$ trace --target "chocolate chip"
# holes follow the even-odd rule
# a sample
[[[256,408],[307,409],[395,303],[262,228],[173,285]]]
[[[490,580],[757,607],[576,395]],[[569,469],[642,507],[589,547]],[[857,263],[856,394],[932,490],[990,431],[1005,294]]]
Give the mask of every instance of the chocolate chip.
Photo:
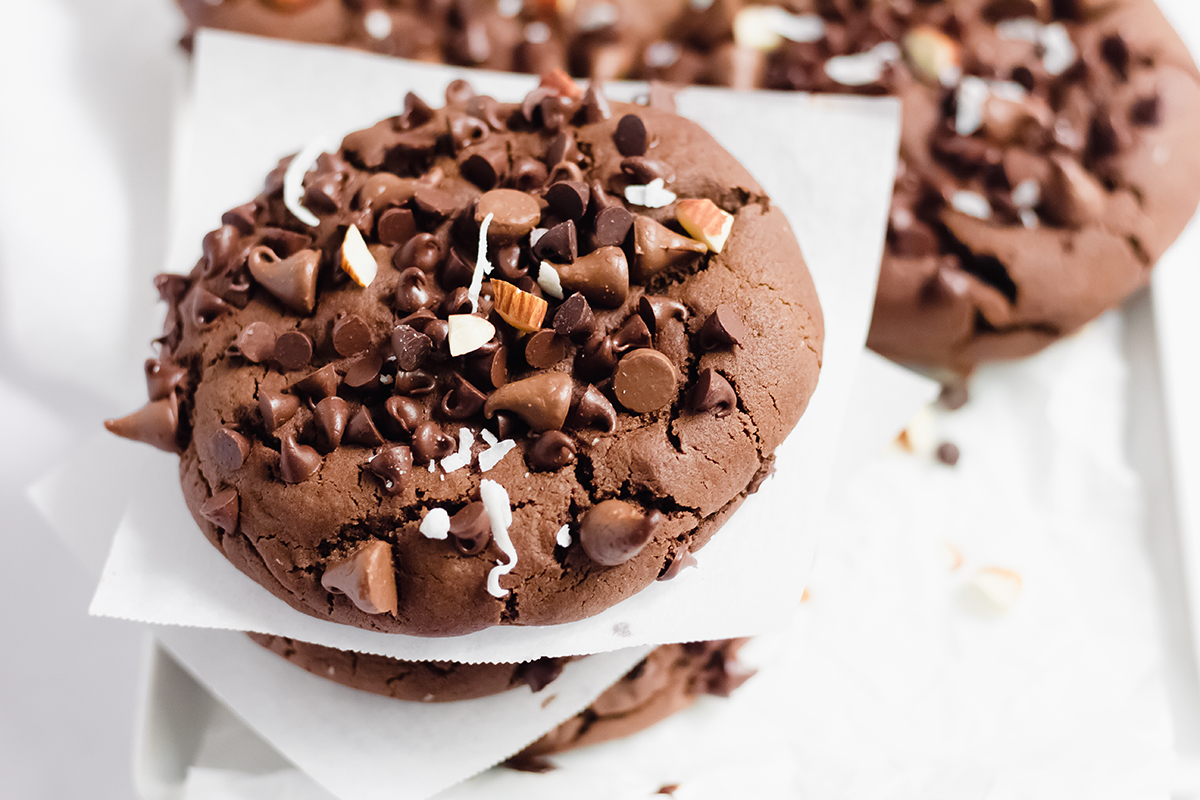
[[[544,160],[547,165],[554,167],[565,162],[576,162],[580,155],[575,138],[570,132],[563,131],[559,133],[552,138],[545,151]]]
[[[253,322],[240,332],[234,344],[237,353],[247,360],[253,363],[262,363],[273,359],[276,345],[276,334],[269,324],[264,322]]]
[[[343,378],[343,384],[354,389],[374,388],[377,384],[383,365],[383,358],[377,353],[365,353],[350,363]]]
[[[496,411],[505,410],[515,413],[536,432],[561,429],[570,406],[573,385],[570,376],[560,372],[548,372],[537,374],[505,385],[494,392],[487,398],[484,408],[484,415],[490,419]]]
[[[508,380],[507,357],[507,349],[494,340],[466,357],[466,373],[469,379],[477,385],[492,388],[498,388],[506,384]],[[494,349],[488,349],[494,345]]]
[[[424,406],[413,398],[398,396],[391,396],[385,403],[385,408],[388,414],[405,434],[410,437],[424,418]]]
[[[936,458],[942,463],[948,466],[954,466],[958,463],[960,456],[960,450],[954,443],[946,442],[939,445],[936,450]]]
[[[432,349],[432,343],[429,337],[408,325],[400,325],[394,328],[391,338],[392,347],[397,359],[397,365],[401,370],[408,371],[418,369],[428,357]]]
[[[694,261],[707,251],[707,247],[702,243],[681,235],[645,216],[636,215],[634,221],[634,252],[636,257],[631,265],[631,272],[637,281],[644,284],[651,278],[669,267],[680,266]]]
[[[388,543],[377,539],[371,539],[348,556],[330,561],[321,577],[321,585],[328,591],[345,595],[354,605],[366,614],[374,615],[386,613],[396,614],[397,608],[397,589],[391,547]]]
[[[554,184],[547,189],[544,198],[548,204],[550,213],[562,220],[580,220],[586,212],[590,201],[591,192],[586,183],[575,181],[561,181]]]
[[[614,353],[621,354],[637,348],[652,346],[652,337],[647,325],[640,316],[634,314],[620,328],[611,335],[612,344]]]
[[[411,209],[392,208],[385,211],[378,219],[376,226],[376,236],[382,244],[390,246],[400,245],[410,240],[418,232]]]
[[[187,370],[180,365],[155,359],[147,359],[144,364],[144,370],[149,400],[160,400],[172,394],[183,378],[187,374]]]
[[[513,685],[524,684],[528,685],[534,694],[541,691],[560,676],[563,670],[565,659],[553,657],[544,657],[536,660],[521,663],[514,672]]]
[[[634,114],[627,114],[620,119],[613,135],[613,139],[619,153],[624,157],[644,155],[647,149],[648,143],[647,131],[641,118]]]
[[[180,302],[190,287],[191,283],[189,279],[180,275],[164,273],[155,276],[154,284],[161,300],[166,303],[176,305]]]
[[[657,578],[658,581],[664,581],[671,580],[678,576],[684,569],[696,566],[698,562],[695,557],[691,554],[686,545],[683,545],[676,553],[670,562]]]
[[[412,450],[416,463],[423,464],[442,459],[456,451],[456,443],[454,438],[450,436],[435,423],[431,421],[427,421],[420,424],[413,433],[412,440]]]
[[[568,220],[554,226],[541,236],[531,250],[536,258],[557,263],[570,263],[576,259],[578,250],[576,228],[574,221]]]
[[[436,388],[436,379],[428,372],[419,369],[410,371],[402,370],[397,372],[394,381],[394,389],[397,393],[416,397],[429,394]]]
[[[567,340],[552,330],[541,330],[534,333],[527,338],[524,350],[525,360],[533,369],[547,369],[559,363],[567,354]]]
[[[250,250],[247,262],[250,273],[259,284],[290,310],[306,314],[311,313],[315,307],[317,278],[320,253],[315,250],[303,250],[281,261],[273,250],[263,245]]]
[[[217,318],[230,311],[229,305],[224,299],[217,296],[202,286],[195,286],[187,299],[191,314],[191,318],[197,327],[206,327],[212,324]]]
[[[600,210],[596,216],[594,228],[593,243],[596,248],[600,248],[608,246],[622,247],[628,238],[629,232],[634,222],[634,214],[621,207],[611,207]]]
[[[321,441],[327,452],[336,449],[341,442],[349,417],[349,405],[342,397],[331,396],[325,398],[318,402],[314,410],[314,418]]]
[[[729,303],[723,303],[718,306],[703,324],[698,334],[698,345],[705,351],[738,345],[748,339],[748,333],[742,320]]]
[[[239,517],[240,498],[236,490],[232,488],[226,488],[217,492],[200,506],[199,511],[201,517],[227,532],[232,533],[236,530]]]
[[[313,353],[313,342],[306,334],[296,330],[291,330],[282,334],[277,338],[274,353],[274,360],[286,371],[293,371],[301,369],[310,363]]]
[[[478,414],[485,404],[486,396],[460,375],[453,375],[450,380],[453,386],[443,395],[440,405],[440,409],[443,415],[452,420],[466,420]]]
[[[323,367],[309,374],[288,387],[290,391],[317,400],[332,396],[336,393],[340,380],[339,376],[332,364],[328,364]]]
[[[461,205],[457,197],[449,192],[430,186],[423,186],[417,188],[414,195],[414,202],[419,209],[440,218],[449,218],[460,209]]]
[[[268,432],[273,432],[293,417],[299,409],[300,402],[298,398],[290,394],[286,395],[262,387],[259,392],[259,409],[261,418],[265,427]]]
[[[449,289],[468,286],[473,276],[474,268],[473,264],[467,262],[455,249],[451,247],[438,273],[438,281],[443,288]]]
[[[150,402],[138,410],[121,418],[107,420],[103,423],[109,432],[122,437],[151,445],[161,450],[172,453],[181,453],[177,440],[178,420],[178,401],[173,393],[166,398]]]
[[[699,375],[688,396],[688,408],[694,413],[713,411],[716,418],[728,416],[736,406],[736,396],[732,387],[723,376],[711,369],[704,369]]]
[[[586,513],[581,521],[579,537],[581,545],[590,559],[596,563],[605,566],[614,566],[626,562],[635,556],[648,544],[662,520],[661,514],[654,510],[648,515],[632,504],[621,500],[611,499],[597,504]]]
[[[574,405],[567,418],[566,425],[572,429],[576,429],[590,426],[598,428],[607,433],[611,433],[615,430],[617,418],[615,410],[608,398],[593,385],[588,385],[584,390],[576,392],[577,396]]]
[[[488,230],[489,236],[504,241],[513,241],[530,233],[541,217],[541,206],[533,196],[513,189],[494,189],[479,197],[474,217],[476,222],[481,223],[490,213],[493,217]]]
[[[613,380],[613,387],[617,400],[625,407],[635,413],[647,413],[667,406],[676,396],[678,378],[674,367],[669,359],[659,351],[649,348],[643,348],[626,353],[617,365]]]
[[[395,291],[395,305],[401,312],[412,313],[433,304],[434,299],[427,287],[428,280],[424,271],[418,267],[413,266],[403,271],[400,276]]]
[[[548,177],[549,171],[545,164],[538,160],[525,156],[518,156],[514,158],[506,181],[510,187],[521,191],[532,192],[541,189],[545,184]]]
[[[344,357],[352,356],[370,349],[373,343],[370,328],[362,318],[354,313],[337,320],[334,324],[332,330],[332,341],[334,349],[338,354]]]
[[[221,219],[222,226],[232,226],[243,236],[247,236],[254,232],[256,204],[251,202],[230,210],[223,213]]]
[[[625,302],[629,288],[629,267],[624,251],[620,247],[606,246],[573,261],[556,267],[562,289],[566,292],[580,292],[594,305],[610,308],[618,308]]]
[[[285,483],[294,484],[302,482],[310,478],[321,466],[322,459],[319,453],[311,447],[297,444],[294,438],[290,435],[281,436],[280,463],[280,476]]]
[[[967,383],[961,380],[957,380],[950,383],[943,385],[938,400],[940,405],[947,410],[957,410],[963,407],[969,400],[969,392]]]
[[[573,462],[575,458],[576,448],[574,441],[567,435],[557,430],[544,432],[528,450],[527,459],[530,468],[535,471],[555,471]]]
[[[351,443],[371,447],[377,447],[383,443],[383,439],[375,424],[371,413],[366,406],[362,406],[349,418],[344,435],[344,440]]]
[[[393,264],[397,270],[405,272],[414,267],[424,274],[434,272],[443,259],[443,246],[433,234],[423,232],[413,235],[393,256]]]
[[[215,432],[210,439],[210,449],[213,459],[219,470],[225,473],[231,473],[241,469],[251,449],[250,442],[238,432],[227,427],[222,427]]]
[[[586,123],[593,124],[609,119],[612,115],[611,109],[607,99],[602,92],[598,90],[594,82],[588,88],[583,101],[584,114]]]
[[[405,203],[413,197],[418,183],[413,179],[403,178],[388,172],[379,172],[370,176],[358,193],[358,205],[364,209],[385,215],[388,210]]]
[[[572,338],[587,338],[595,329],[595,319],[591,308],[583,294],[576,292],[565,299],[555,313],[553,320],[554,332],[561,336]]]
[[[507,149],[502,146],[490,146],[486,144],[461,158],[459,165],[459,169],[462,176],[484,191],[492,189],[504,179],[508,170],[508,156]]]
[[[638,312],[652,335],[657,335],[668,320],[674,319],[685,322],[689,314],[687,308],[681,303],[669,297],[652,295],[643,295],[638,302]]]
[[[637,185],[645,185],[657,179],[661,179],[668,183],[674,182],[675,172],[668,164],[659,160],[647,158],[643,156],[631,156],[623,160],[620,165],[621,170],[633,180]]]
[[[617,356],[614,352],[612,338],[595,331],[583,344],[577,354],[575,362],[575,371],[578,376],[589,381],[598,382],[610,377],[617,364]]]
[[[1139,126],[1158,126],[1161,121],[1161,98],[1158,94],[1140,99],[1134,102],[1130,108],[1129,117],[1132,124]]]
[[[450,535],[454,538],[456,546],[462,555],[474,555],[483,551],[492,538],[490,522],[485,505],[479,501],[472,501],[459,511],[450,517]]]
[[[412,457],[409,447],[402,445],[390,445],[385,447],[367,462],[368,469],[381,479],[385,492],[390,496],[398,495],[403,489],[404,478],[411,469],[412,465]]]
[[[1131,54],[1127,43],[1120,34],[1113,34],[1102,40],[1100,48],[1101,55],[1113,71],[1123,80],[1127,80]]]

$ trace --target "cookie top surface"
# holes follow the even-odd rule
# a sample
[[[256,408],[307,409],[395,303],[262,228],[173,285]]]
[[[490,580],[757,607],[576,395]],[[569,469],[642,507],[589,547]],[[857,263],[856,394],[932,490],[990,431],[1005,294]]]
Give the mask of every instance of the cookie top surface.
[[[585,618],[678,571],[770,469],[773,451],[798,420],[816,383],[823,334],[819,303],[788,223],[745,170],[696,125],[662,110],[613,103],[555,79],[507,106],[452,83],[446,108],[434,109],[410,95],[403,114],[347,136],[337,151],[283,160],[254,201],[226,213],[191,274],[157,279],[168,311],[159,357],[146,364],[151,403],[109,428],[179,453],[185,498],[200,527],[231,562],[300,611],[368,629],[431,636],[462,634],[497,624],[549,624]]]
[[[901,159],[869,345],[894,359],[965,371],[982,361],[1026,355],[1079,328],[1147,282],[1152,265],[1188,222],[1200,197],[1200,148],[1191,135],[1200,119],[1200,77],[1188,52],[1151,0],[960,0],[956,2],[796,2],[579,0],[569,4],[490,2],[447,5],[443,11],[418,10],[420,3],[317,0],[286,5],[237,0],[217,3],[183,2],[193,23],[245,30],[268,13],[279,22],[272,35],[344,44],[421,60],[530,72],[561,68],[578,75],[821,92],[898,95],[905,103]],[[284,29],[318,13],[336,16],[338,22],[297,34]]]

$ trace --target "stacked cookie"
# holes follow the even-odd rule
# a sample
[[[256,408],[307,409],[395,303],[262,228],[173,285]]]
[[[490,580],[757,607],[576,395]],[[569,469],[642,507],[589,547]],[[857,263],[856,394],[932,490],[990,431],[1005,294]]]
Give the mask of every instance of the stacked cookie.
[[[168,309],[158,357],[145,365],[150,402],[109,430],[180,454],[184,496],[198,525],[230,562],[298,611],[344,625],[421,636],[455,636],[502,625],[545,625],[590,617],[657,581],[673,579],[769,472],[774,451],[801,415],[815,386],[824,329],[813,285],[786,220],[751,177],[697,126],[663,110],[618,104],[555,74],[518,104],[501,104],[458,81],[439,110],[410,95],[401,113],[328,149],[312,148],[279,164],[256,199],[225,214],[190,276],[161,276],[156,283]],[[589,711],[536,746],[535,755],[621,733],[667,715],[704,691],[727,692],[737,681],[732,642],[660,648]],[[411,667],[276,638],[271,648],[308,668],[357,686],[417,700],[451,700],[527,686],[542,690],[562,665],[553,662],[473,667],[430,664]]]
[[[1199,197],[1200,151],[1190,134],[1200,119],[1200,73],[1152,0],[1003,0],[747,3],[737,0],[549,3],[459,2],[436,6],[397,0],[313,0],[290,3],[238,0],[214,3],[182,1],[192,24],[352,46],[422,60],[532,72],[554,68],[601,79],[623,77],[753,88],[900,96],[905,105],[905,131],[870,345],[892,359],[965,373],[982,361],[1025,356],[1076,330],[1147,283],[1151,267],[1193,214]]]

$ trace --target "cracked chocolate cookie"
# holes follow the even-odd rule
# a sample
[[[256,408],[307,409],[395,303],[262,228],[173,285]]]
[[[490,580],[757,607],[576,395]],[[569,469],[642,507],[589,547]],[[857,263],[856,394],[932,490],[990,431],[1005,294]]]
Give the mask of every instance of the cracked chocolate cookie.
[[[691,705],[702,693],[727,697],[754,674],[737,662],[737,653],[746,639],[660,645],[584,710],[556,727],[506,763],[515,769],[540,770],[547,768],[546,756],[634,734]],[[448,702],[484,697],[527,686],[531,692],[553,691],[553,684],[570,658],[548,658],[517,664],[465,664],[450,662],[411,662],[375,655],[358,653],[272,636],[248,634],[254,641],[305,670],[348,687],[402,700],[424,702]]]
[[[190,276],[162,275],[156,282],[168,309],[159,355],[146,365],[150,404],[108,428],[179,453],[186,503],[206,535],[235,565],[301,612],[368,629],[432,636],[456,635],[499,624],[544,625],[586,618],[681,570],[769,471],[775,449],[799,419],[816,384],[824,328],[814,288],[786,219],[739,164],[696,125],[663,110],[613,103],[557,74],[516,104],[501,104],[454,82],[440,110],[409,94],[402,114],[350,135],[328,153],[315,146],[279,163],[258,198],[225,214]]]
[[[332,0],[292,3],[233,0],[216,3],[184,2],[193,24],[242,28],[265,11],[294,22],[304,15],[341,13],[338,30],[313,28],[324,40],[424,60],[539,73],[555,68],[601,79],[629,77],[738,87],[899,96],[905,104],[901,156],[869,346],[893,359],[966,372],[980,361],[1025,356],[1077,329],[1148,282],[1151,267],[1191,218],[1200,195],[1200,149],[1193,134],[1200,122],[1200,72],[1152,0],[795,0],[791,2],[578,0],[570,3],[456,1],[437,6],[399,0]]]

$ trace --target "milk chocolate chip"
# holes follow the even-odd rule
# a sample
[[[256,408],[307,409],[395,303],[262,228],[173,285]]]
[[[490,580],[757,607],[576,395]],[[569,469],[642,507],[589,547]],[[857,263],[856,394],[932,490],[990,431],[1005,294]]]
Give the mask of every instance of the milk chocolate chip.
[[[312,476],[321,465],[322,459],[319,453],[311,447],[298,444],[291,435],[281,436],[280,463],[280,476],[285,483],[292,484],[303,482]]]
[[[283,260],[270,248],[260,245],[250,251],[247,263],[251,274],[258,283],[288,308],[303,314],[311,313],[315,307],[317,277],[320,254],[317,250],[303,250]]]
[[[235,489],[227,488],[217,492],[200,506],[199,512],[202,517],[224,531],[232,533],[236,530],[239,516],[239,496]]]
[[[669,297],[652,295],[643,295],[638,302],[638,313],[646,324],[651,334],[656,336],[667,321],[673,319],[685,322],[689,314],[687,308],[681,303]]]
[[[629,267],[624,251],[617,246],[605,246],[568,264],[563,264],[555,268],[564,292],[581,292],[591,303],[608,308],[618,308],[625,302],[629,287]]]
[[[567,425],[575,429],[584,427],[593,426],[607,433],[611,433],[615,430],[617,418],[615,410],[608,398],[598,389],[594,385],[589,385],[579,393],[574,406],[568,416]]]
[[[349,405],[342,397],[331,396],[325,398],[318,402],[314,410],[314,418],[323,445],[327,452],[336,449],[341,442],[349,417]]]
[[[668,358],[658,351],[650,348],[643,348],[628,352],[618,363],[613,380],[613,389],[619,402],[633,413],[647,413],[667,406],[676,396],[678,378],[674,366]]]
[[[581,546],[592,561],[604,566],[614,566],[626,562],[638,554],[651,539],[662,518],[659,512],[653,511],[648,515],[632,504],[621,500],[612,499],[603,501],[588,511],[582,519],[579,536]]]
[[[613,139],[619,153],[623,156],[642,156],[646,152],[648,144],[647,132],[644,123],[641,118],[634,114],[627,114],[620,119],[613,135]]]
[[[475,214],[476,223],[481,223],[490,214],[494,215],[488,230],[489,236],[501,240],[514,241],[526,235],[534,228],[541,216],[541,209],[537,200],[531,195],[512,189],[496,189],[479,196]]]
[[[747,339],[748,335],[744,323],[730,304],[720,304],[707,319],[701,328],[698,335],[700,347],[706,351],[740,344]]]
[[[640,283],[647,283],[651,278],[669,267],[686,264],[699,258],[701,254],[707,252],[707,247],[702,243],[681,235],[645,216],[637,215],[634,220],[634,251],[636,256],[631,270],[635,280]]]
[[[251,449],[250,442],[238,432],[226,427],[222,427],[213,434],[210,440],[210,448],[213,459],[219,469],[226,473],[230,473],[241,469]]]
[[[552,330],[541,330],[528,337],[524,351],[526,362],[535,369],[547,369],[557,364],[566,357],[567,349],[567,340]]]
[[[154,359],[147,359],[144,365],[144,370],[149,400],[159,400],[171,395],[187,373],[186,369],[179,365]]]
[[[570,406],[573,381],[568,375],[558,372],[545,372],[515,382],[506,384],[488,397],[484,409],[485,416],[490,419],[496,411],[507,410],[516,413],[536,432],[561,429]]]
[[[151,445],[167,452],[174,453],[181,452],[176,440],[178,425],[178,403],[173,393],[164,399],[153,401],[134,412],[122,418],[106,420],[104,424],[108,431],[119,436]]]
[[[527,461],[531,469],[535,471],[552,471],[557,470],[573,462],[575,458],[576,448],[574,441],[567,435],[557,430],[544,432],[528,451]]]
[[[321,585],[329,591],[346,595],[352,603],[366,614],[396,613],[398,601],[395,575],[390,545],[384,541],[373,539],[344,558],[332,561],[328,564],[321,578]]]
[[[688,396],[688,408],[697,414],[712,410],[717,418],[728,416],[736,406],[736,396],[731,385],[723,376],[711,369],[704,369],[699,375]]]
[[[393,496],[399,494],[403,489],[403,480],[412,467],[412,457],[409,447],[402,445],[390,445],[385,447],[368,461],[367,468],[380,479],[386,494]]]
[[[367,407],[363,406],[358,409],[347,423],[344,438],[347,442],[375,448],[383,443],[383,439],[375,424],[372,416]]]
[[[259,391],[259,407],[261,418],[268,433],[274,431],[293,417],[299,409],[299,399],[294,395],[278,393],[264,388]]]
[[[233,346],[233,351],[253,363],[262,363],[273,359],[276,343],[276,334],[269,324],[257,320],[245,327],[239,334]]]
[[[427,421],[422,423],[417,427],[412,436],[412,451],[417,463],[424,464],[441,459],[456,451],[456,441],[441,429],[435,422]]]

